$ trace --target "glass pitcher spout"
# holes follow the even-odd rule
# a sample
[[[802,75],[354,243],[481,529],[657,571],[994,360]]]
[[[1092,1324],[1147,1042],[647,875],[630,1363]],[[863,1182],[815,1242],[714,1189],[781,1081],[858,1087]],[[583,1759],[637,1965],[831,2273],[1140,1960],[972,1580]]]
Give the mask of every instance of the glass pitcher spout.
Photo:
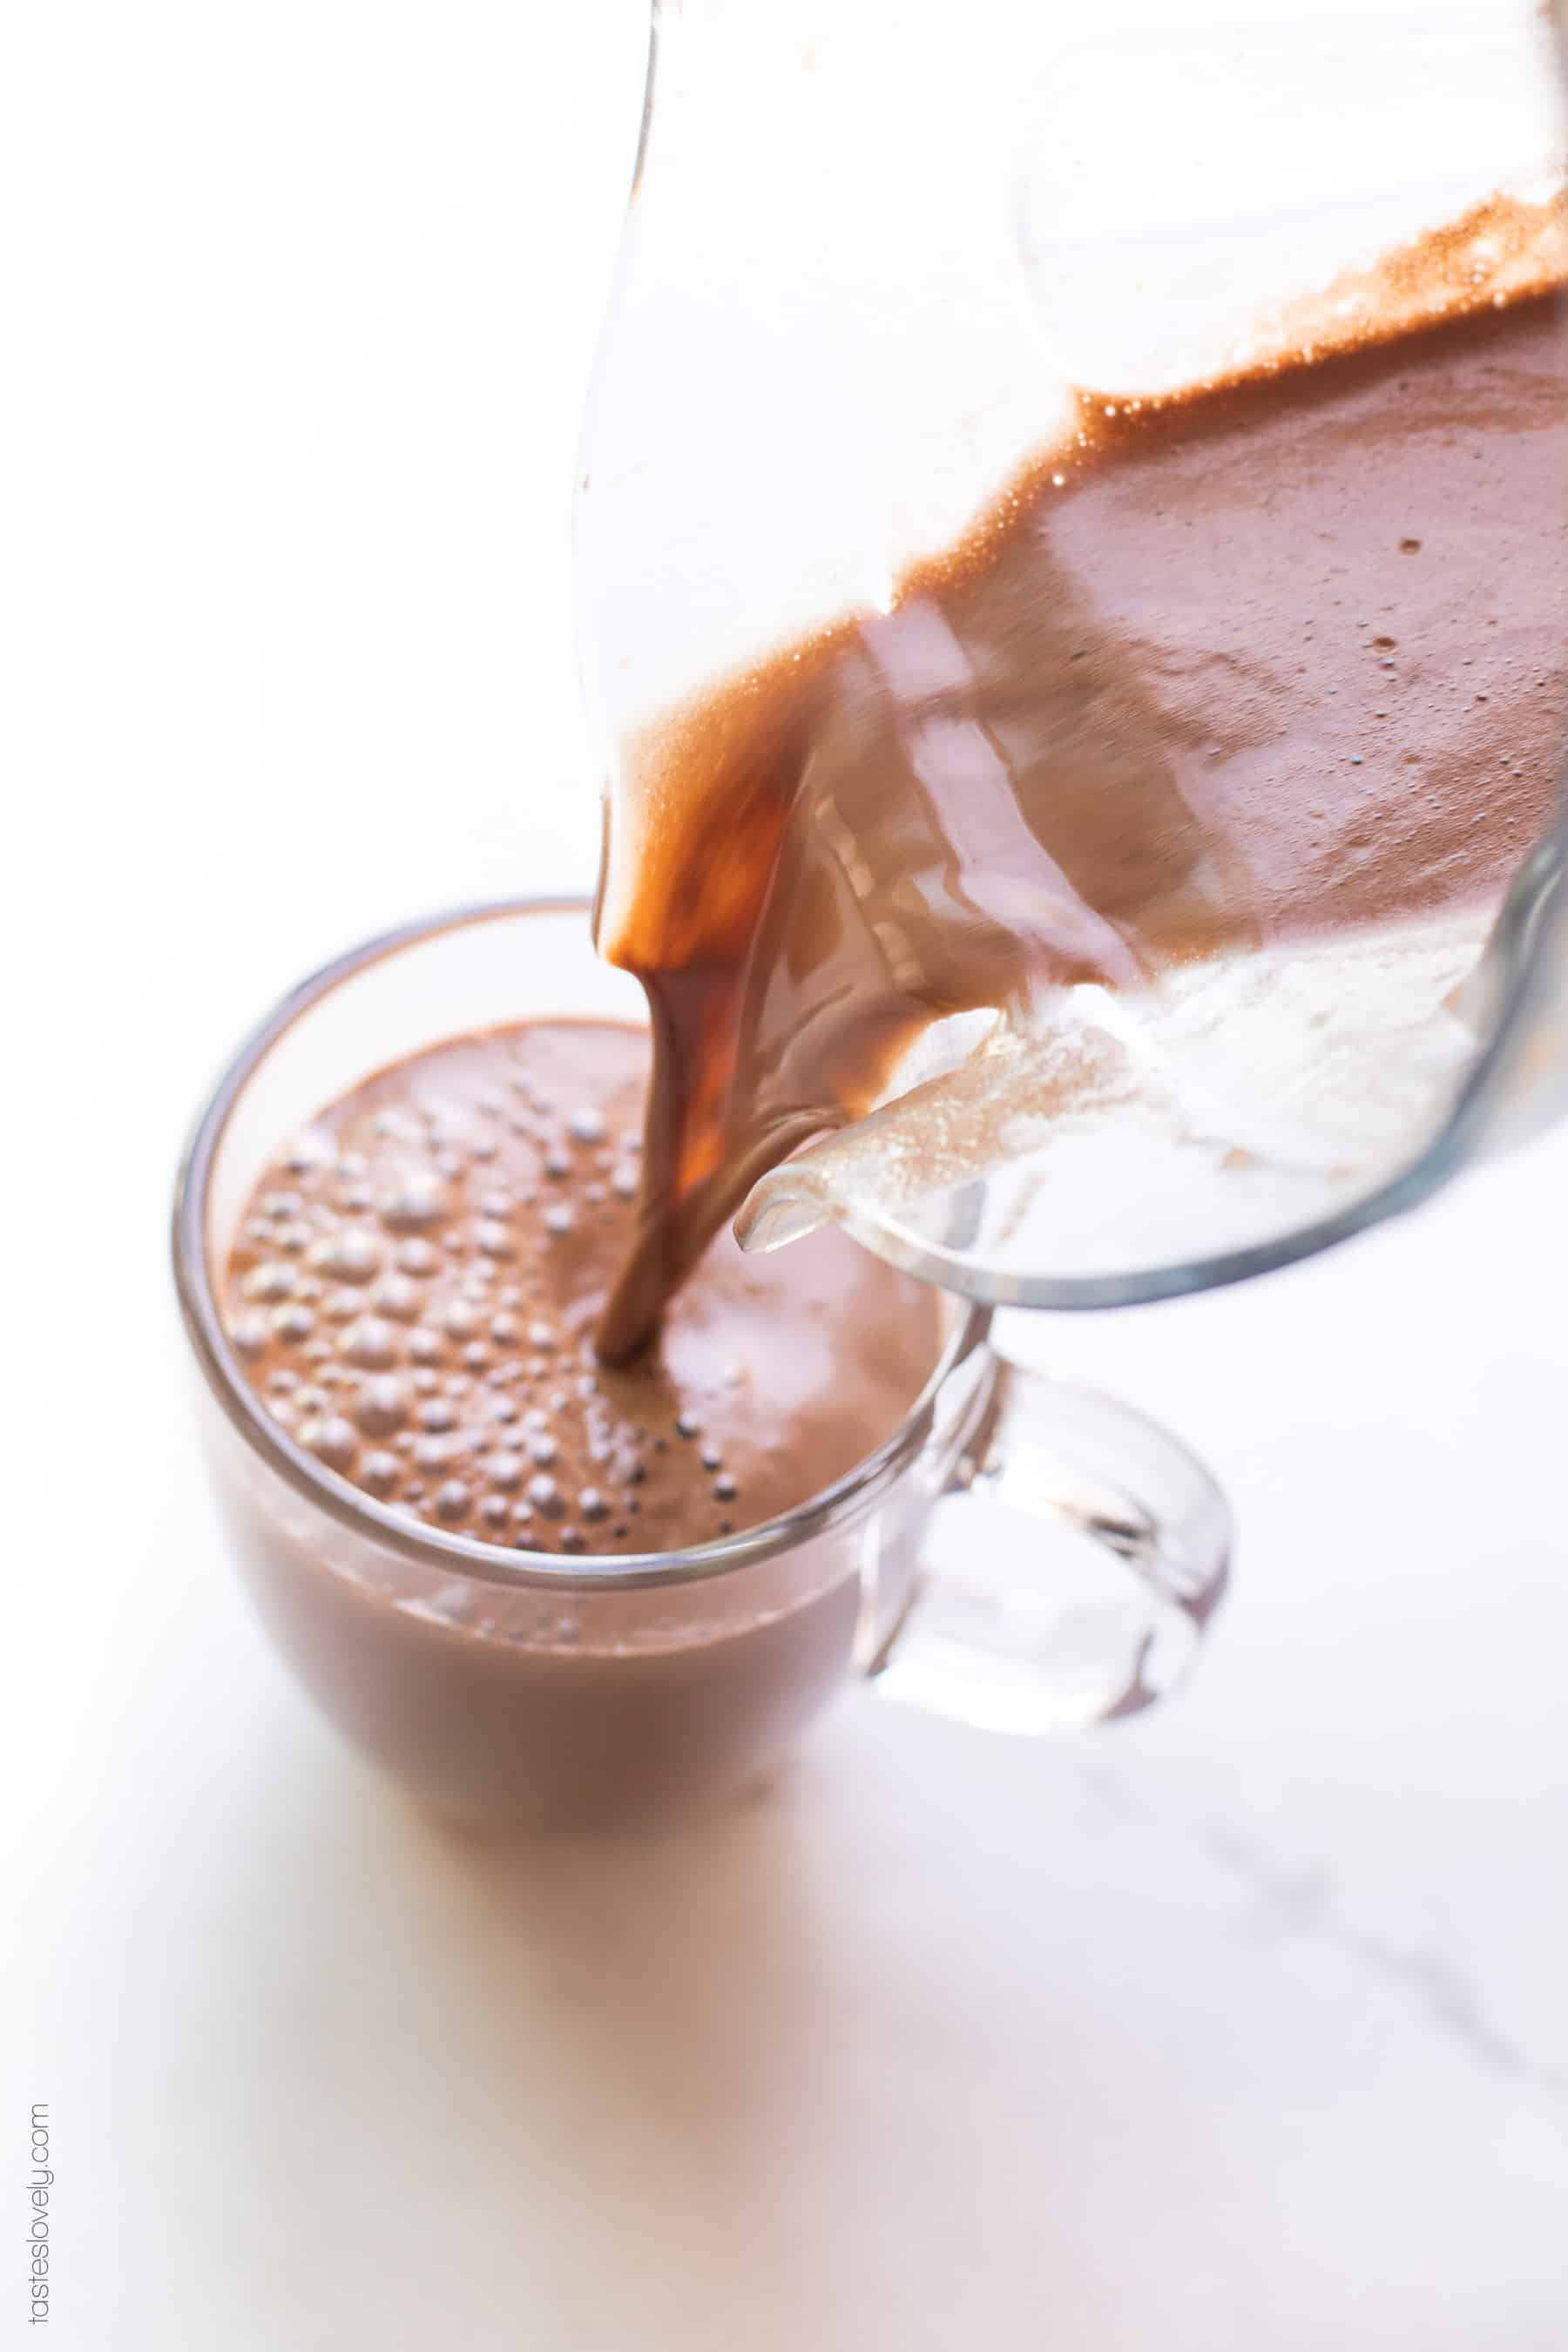
[[[696,1192],[734,1169],[742,1245],[772,1248],[831,1217],[877,1252],[976,1300],[1063,1307],[1132,1303],[1265,1272],[1405,1208],[1568,1101],[1568,944],[1561,777],[1568,667],[1559,620],[1568,484],[1568,333],[1561,98],[1551,31],[1534,5],[1371,5],[1344,19],[1193,8],[1173,29],[1124,0],[1069,43],[1053,12],[835,0],[764,12],[728,0],[663,0],[655,31],[637,182],[593,395],[576,510],[584,670],[607,787],[598,943],[648,986],[658,1033],[691,1059],[665,1134],[669,1186]]]

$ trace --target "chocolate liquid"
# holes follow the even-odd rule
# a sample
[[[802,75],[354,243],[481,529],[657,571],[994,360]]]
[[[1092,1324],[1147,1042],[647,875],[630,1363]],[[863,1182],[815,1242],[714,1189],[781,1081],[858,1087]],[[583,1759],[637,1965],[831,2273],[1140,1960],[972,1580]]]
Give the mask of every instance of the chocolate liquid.
[[[1555,296],[1540,292],[1355,348],[1161,400],[1080,399],[1078,432],[1026,475],[958,551],[911,573],[888,614],[847,622],[699,701],[648,740],[609,816],[605,871],[630,875],[599,944],[646,985],[657,1043],[637,1235],[598,1333],[605,1359],[629,1359],[754,1180],[806,1139],[868,1110],[911,1039],[938,1016],[990,1006],[1024,1024],[1042,992],[1079,980],[1134,985],[1173,962],[1279,940],[1363,929],[1495,898],[1553,810],[1565,710],[1563,560],[1568,478],[1564,320]]]
[[[416,1518],[497,1543],[571,1554],[668,1551],[705,1543],[788,1512],[831,1486],[896,1432],[924,1386],[941,1349],[933,1295],[831,1232],[784,1260],[743,1256],[728,1234],[718,1237],[667,1319],[657,1349],[624,1369],[599,1363],[592,1335],[633,1231],[637,1154],[650,1057],[645,1032],[608,1022],[552,1020],[450,1041],[369,1077],[322,1112],[258,1183],[228,1263],[223,1306],[230,1339],[270,1417],[337,1474]]]
[[[649,1061],[647,1034],[608,1023],[551,1021],[454,1040],[367,1078],[279,1153],[251,1197],[226,1271],[220,1304],[230,1340],[266,1412],[309,1453],[410,1522],[533,1553],[624,1554],[699,1545],[810,1500],[896,1433],[934,1369],[942,1337],[933,1295],[831,1233],[779,1259],[745,1260],[727,1234],[715,1243],[665,1322],[658,1348],[621,1372],[597,1363],[591,1333],[632,1232],[635,1156]],[[300,1679],[354,1744],[423,1799],[461,1822],[536,1828],[626,1826],[731,1786],[784,1748],[848,1675],[863,1608],[895,1608],[941,1467],[898,1480],[759,1562],[679,1585],[552,1589],[404,1559],[371,1526],[347,1527],[300,1496],[215,1413],[220,1496],[259,1612]],[[984,1395],[982,1358],[944,1391],[931,1448],[951,1462]]]

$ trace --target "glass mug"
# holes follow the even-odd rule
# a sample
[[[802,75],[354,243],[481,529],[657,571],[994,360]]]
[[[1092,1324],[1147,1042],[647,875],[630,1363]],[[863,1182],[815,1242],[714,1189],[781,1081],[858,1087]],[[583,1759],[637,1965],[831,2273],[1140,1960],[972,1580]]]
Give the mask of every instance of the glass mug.
[[[990,1310],[943,1297],[942,1349],[922,1393],[893,1436],[847,1475],[795,1511],[730,1538],[679,1552],[592,1559],[501,1548],[411,1521],[340,1478],[268,1417],[226,1337],[214,1290],[254,1182],[286,1140],[366,1074],[452,1035],[549,1016],[643,1022],[641,991],[595,956],[585,902],[540,901],[468,910],[400,929],[348,953],[291,992],[241,1048],[200,1118],[179,1177],[174,1216],[174,1273],[198,1369],[204,1438],[222,1513],[262,1619],[298,1676],[343,1734],[421,1800],[462,1823],[542,1829],[631,1826],[738,1783],[775,1757],[850,1677],[872,1675],[879,1691],[986,1728],[1025,1734],[1136,1711],[1173,1686],[1188,1664],[1226,1581],[1230,1521],[1215,1482],[1178,1444],[1124,1407],[1010,1366],[990,1346]]]

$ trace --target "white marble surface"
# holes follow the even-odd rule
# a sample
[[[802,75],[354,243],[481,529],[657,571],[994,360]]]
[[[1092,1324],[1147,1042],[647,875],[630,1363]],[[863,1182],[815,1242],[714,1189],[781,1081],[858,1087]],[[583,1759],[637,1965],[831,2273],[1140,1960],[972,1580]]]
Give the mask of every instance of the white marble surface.
[[[163,1],[39,16],[1,147],[39,232],[13,260],[52,367],[23,373],[20,591],[8,615],[22,809],[8,889],[3,1516],[8,1596],[6,2076],[18,2173],[25,2101],[51,2102],[58,2169],[55,2339],[83,2351],[478,2352],[923,2352],[995,2344],[1074,2352],[1554,2352],[1568,2337],[1568,1897],[1564,1897],[1568,1136],[1485,1175],[1415,1221],[1247,1293],[1030,1331],[1029,1346],[1166,1415],[1223,1473],[1243,1530],[1237,1591],[1184,1696],[1131,1726],[1037,1746],[989,1739],[856,1696],[766,1791],[659,1844],[526,1854],[465,1847],[416,1822],[312,1718],[247,1615],[197,1477],[161,1236],[175,1139],[221,1054],[271,993],[346,938],[438,900],[584,877],[594,852],[563,602],[565,468],[637,96],[637,9],[597,0],[539,35],[497,4],[399,12],[321,0],[237,21]],[[0,2325],[23,2336],[20,2273],[0,2277]]]

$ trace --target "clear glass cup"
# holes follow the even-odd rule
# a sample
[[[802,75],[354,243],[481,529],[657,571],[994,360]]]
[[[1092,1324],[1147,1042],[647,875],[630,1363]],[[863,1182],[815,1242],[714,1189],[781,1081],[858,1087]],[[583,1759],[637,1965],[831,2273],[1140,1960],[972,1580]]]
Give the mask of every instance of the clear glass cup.
[[[882,1692],[995,1730],[1031,1734],[1136,1710],[1170,1689],[1185,1668],[1226,1584],[1229,1517],[1215,1482],[1178,1444],[1124,1408],[1008,1366],[989,1345],[989,1311],[944,1297],[942,1353],[902,1427],[848,1475],[788,1516],[690,1551],[597,1559],[501,1549],[401,1517],[307,1454],[262,1410],[224,1332],[214,1288],[253,1184],[281,1143],[369,1071],[467,1031],[552,1015],[643,1022],[641,991],[595,956],[585,903],[550,901],[482,908],[415,925],[360,947],[304,982],[265,1020],[227,1068],[199,1120],[180,1174],[173,1219],[175,1285],[197,1367],[204,1440],[223,1516],[262,1620],[300,1679],[342,1732],[417,1796],[458,1822],[541,1829],[630,1826],[737,1783],[777,1755],[853,1675],[872,1675]]]

